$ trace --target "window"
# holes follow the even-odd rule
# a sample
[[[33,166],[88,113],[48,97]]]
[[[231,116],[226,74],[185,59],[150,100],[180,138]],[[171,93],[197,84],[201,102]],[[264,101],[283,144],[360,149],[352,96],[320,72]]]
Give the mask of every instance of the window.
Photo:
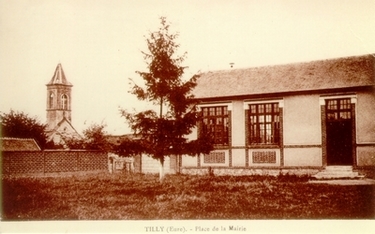
[[[53,102],[54,96],[53,92],[51,92],[49,98],[49,108],[53,108]]]
[[[345,98],[347,99],[337,99],[327,100],[326,108],[327,116],[327,120],[330,121],[334,121],[347,119],[351,119],[351,102],[350,98]]]
[[[68,103],[68,99],[66,95],[64,94],[63,94],[61,99],[62,109],[66,110],[67,108],[68,110],[68,105],[67,107]]]
[[[228,112],[228,107],[226,106],[217,106],[213,107],[204,107],[202,108],[203,120],[203,129],[202,129],[204,134],[210,134],[212,137],[215,145],[228,145],[228,129],[229,125]]]
[[[249,104],[249,140],[250,144],[280,144],[280,118],[279,103],[263,103],[261,104]]]

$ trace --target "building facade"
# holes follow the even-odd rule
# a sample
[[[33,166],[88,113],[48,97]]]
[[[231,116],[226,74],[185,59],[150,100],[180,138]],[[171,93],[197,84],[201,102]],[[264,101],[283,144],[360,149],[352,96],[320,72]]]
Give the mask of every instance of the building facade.
[[[194,94],[199,101],[203,117],[195,132],[195,137],[204,132],[209,132],[214,139],[216,149],[209,154],[196,157],[182,156],[180,164],[182,173],[197,173],[208,168],[214,168],[217,172],[247,174],[270,172],[278,173],[282,170],[289,171],[299,171],[312,174],[329,166],[349,166],[354,169],[375,168],[375,55],[358,56],[300,63],[243,69],[234,69],[203,73],[198,79]]]

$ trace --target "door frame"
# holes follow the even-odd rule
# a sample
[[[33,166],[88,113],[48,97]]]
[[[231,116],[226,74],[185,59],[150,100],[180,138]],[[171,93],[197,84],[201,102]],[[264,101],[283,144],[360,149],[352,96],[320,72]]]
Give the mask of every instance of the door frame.
[[[351,107],[352,127],[351,131],[352,135],[352,153],[351,151],[352,159],[352,164],[353,168],[357,167],[356,148],[356,109],[357,97],[354,93],[349,95],[343,95],[327,96],[323,96],[319,97],[319,101],[321,114],[321,121],[322,149],[322,166],[325,167],[327,166],[327,136],[326,115],[326,100],[333,99],[339,99],[350,98],[351,102]]]

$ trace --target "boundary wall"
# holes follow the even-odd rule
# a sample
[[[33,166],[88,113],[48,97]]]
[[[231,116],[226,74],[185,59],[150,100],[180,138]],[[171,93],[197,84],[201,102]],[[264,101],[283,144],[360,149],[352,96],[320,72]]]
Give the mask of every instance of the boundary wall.
[[[106,152],[102,151],[65,150],[46,150],[44,151],[25,151],[5,152],[1,152],[1,158],[2,174],[6,175],[21,174],[34,174],[45,173],[68,172],[107,171],[108,169],[108,156]]]

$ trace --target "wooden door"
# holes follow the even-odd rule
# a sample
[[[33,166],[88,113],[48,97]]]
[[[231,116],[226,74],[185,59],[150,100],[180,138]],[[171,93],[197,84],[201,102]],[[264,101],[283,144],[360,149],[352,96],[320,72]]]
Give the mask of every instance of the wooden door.
[[[351,102],[349,97],[344,99],[334,99],[326,100],[326,126],[327,148],[327,165],[352,165],[353,160],[352,159],[352,136],[353,138],[352,129],[352,125],[353,123],[351,113]]]

